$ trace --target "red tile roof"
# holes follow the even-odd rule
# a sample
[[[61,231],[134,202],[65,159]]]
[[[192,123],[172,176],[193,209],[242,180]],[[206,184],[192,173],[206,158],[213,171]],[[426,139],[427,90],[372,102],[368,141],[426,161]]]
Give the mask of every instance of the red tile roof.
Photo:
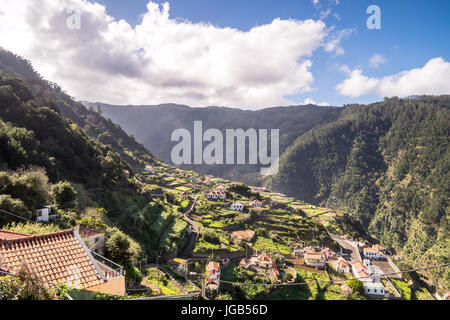
[[[35,236],[24,235],[7,239],[0,239],[0,264],[2,268],[8,270],[12,273],[17,273],[24,265],[37,277],[46,283],[46,287],[58,283],[66,283],[72,280],[82,288],[87,288],[101,284],[105,282],[97,268],[100,268],[73,229],[65,231]],[[1,231],[4,236],[7,232]]]
[[[381,251],[385,250],[385,247],[382,246],[378,244],[376,244],[372,246],[373,248],[379,251]]]
[[[210,274],[217,273],[221,270],[220,269],[219,263],[212,261],[207,265],[207,269],[209,273]]]
[[[27,235],[19,233],[4,230],[0,230],[0,240],[8,240],[20,238],[27,237],[30,235]]]
[[[370,275],[371,274],[367,273],[368,269],[368,267],[361,262],[359,261],[357,262],[352,264],[352,266],[355,270],[359,278],[366,278],[370,276]]]

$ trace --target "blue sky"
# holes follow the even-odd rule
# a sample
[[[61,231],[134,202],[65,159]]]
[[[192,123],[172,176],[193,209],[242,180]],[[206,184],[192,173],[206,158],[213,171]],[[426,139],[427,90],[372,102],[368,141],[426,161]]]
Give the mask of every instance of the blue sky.
[[[312,103],[337,106],[353,103],[368,103],[381,100],[385,97],[425,94],[450,94],[450,0],[260,0],[254,1],[232,0],[169,0],[168,4],[160,0],[14,0],[0,0],[0,32],[0,46],[29,59],[37,71],[45,78],[58,84],[71,95],[79,100],[117,104],[150,104],[177,103],[200,107],[212,105],[256,109],[283,105]],[[381,11],[381,30],[371,30],[367,26],[369,5],[377,5]]]
[[[356,102],[365,103],[380,100],[379,96],[369,95],[353,98],[340,95],[334,87],[347,76],[337,69],[337,65],[347,65],[350,69],[361,68],[368,77],[381,77],[424,66],[427,61],[436,57],[443,57],[445,61],[450,61],[450,1],[444,0],[423,1],[415,0],[391,0],[387,1],[377,0],[340,0],[338,5],[334,0],[322,0],[315,6],[311,0],[264,0],[252,1],[230,0],[170,0],[170,14],[172,18],[176,17],[195,22],[208,22],[221,27],[231,27],[246,31],[257,25],[269,24],[274,18],[289,19],[319,19],[322,13],[331,8],[331,12],[323,21],[329,26],[334,26],[338,29],[353,28],[354,32],[341,43],[346,54],[337,56],[318,49],[312,57],[313,64],[311,70],[314,76],[314,91],[289,97],[294,101],[299,102],[311,97],[315,101],[325,101],[333,105],[339,105]],[[141,22],[141,14],[146,11],[147,0],[100,0],[99,3],[106,5],[108,13],[118,19],[124,19],[133,26]],[[366,13],[367,6],[377,4],[381,10],[381,30],[369,30],[366,26],[366,21],[370,15]],[[377,68],[370,68],[369,59],[375,54],[382,55],[386,61]],[[154,1],[162,4],[167,1]]]

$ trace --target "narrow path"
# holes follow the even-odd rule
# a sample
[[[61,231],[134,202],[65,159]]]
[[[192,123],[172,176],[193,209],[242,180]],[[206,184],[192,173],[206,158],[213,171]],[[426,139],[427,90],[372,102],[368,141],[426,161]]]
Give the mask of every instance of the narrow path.
[[[191,227],[191,232],[190,237],[188,241],[182,250],[180,251],[179,256],[182,258],[189,258],[192,254],[192,252],[194,249],[199,236],[199,230],[198,226],[193,220],[189,218],[189,216],[193,211],[195,207],[196,203],[196,199],[194,198],[190,198],[191,202],[189,206],[187,211],[184,214],[184,219]]]

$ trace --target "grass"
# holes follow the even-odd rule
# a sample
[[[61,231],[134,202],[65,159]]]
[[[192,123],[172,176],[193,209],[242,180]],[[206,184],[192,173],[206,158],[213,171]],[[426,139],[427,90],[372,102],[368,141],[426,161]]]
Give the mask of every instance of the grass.
[[[404,281],[403,280],[391,279],[391,280],[399,291],[404,299],[409,300],[411,300],[411,289],[408,284]]]
[[[283,254],[291,254],[291,249],[285,245],[274,242],[273,240],[265,237],[258,236],[258,237],[255,243],[254,248],[258,250],[258,251],[275,252],[280,252]]]
[[[155,268],[146,268],[146,275],[142,281],[142,285],[150,287],[156,287],[160,289],[162,295],[176,295],[181,294],[180,290],[174,285],[170,279],[168,279],[166,275],[162,272]]]
[[[180,187],[176,187],[175,190],[184,191],[184,192],[189,191],[190,191],[193,189],[188,187],[182,186],[178,186]]]
[[[187,199],[183,200],[180,204],[180,205],[183,209],[187,208],[190,202],[189,199]]]

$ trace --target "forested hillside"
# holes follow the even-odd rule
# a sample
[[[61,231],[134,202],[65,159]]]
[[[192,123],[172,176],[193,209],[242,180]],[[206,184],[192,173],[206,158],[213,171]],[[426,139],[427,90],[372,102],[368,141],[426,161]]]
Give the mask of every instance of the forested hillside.
[[[181,128],[185,128],[193,132],[193,121],[202,121],[204,131],[210,128],[216,128],[223,132],[227,129],[280,129],[280,152],[284,151],[296,138],[318,125],[336,120],[341,112],[339,108],[312,106],[314,105],[272,108],[256,111],[248,111],[237,109],[215,107],[201,108],[191,108],[187,106],[176,105],[146,106],[114,106],[98,103],[88,103],[83,103],[94,110],[100,109],[105,117],[111,118],[113,122],[120,124],[126,131],[134,136],[156,155],[167,163],[171,163],[171,150],[175,144],[171,142],[171,135],[174,130]],[[184,169],[220,176],[253,184],[260,184],[259,166],[245,165],[234,166],[230,165],[184,165]]]
[[[148,187],[139,174],[145,165],[152,164],[157,166],[161,163],[117,125],[72,99],[57,86],[41,79],[28,62],[6,51],[0,50],[0,209],[5,210],[0,216],[0,227],[17,230],[28,230],[29,226],[16,224],[35,219],[35,210],[49,204],[56,204],[55,213],[61,214],[61,220],[48,228],[32,229],[31,233],[36,233],[74,227],[77,223],[106,231],[109,247],[108,256],[118,262],[127,264],[130,258],[135,261],[145,254],[150,258],[157,254],[167,253],[177,247],[178,235],[182,235],[186,226],[179,216],[177,206],[181,199],[174,195],[155,200],[149,196]],[[161,237],[162,233],[172,236],[168,244],[168,237]],[[161,219],[168,222],[165,226],[160,224]],[[178,227],[176,235],[172,230]]]
[[[323,125],[298,138],[281,157],[279,174],[270,178],[264,183],[269,187],[307,201],[348,211],[358,218],[365,227],[385,245],[402,253],[409,263],[419,266],[435,263],[447,263],[450,256],[449,222],[450,166],[450,96],[420,96],[407,99],[392,98],[368,106],[358,105],[345,107],[339,119],[331,123]],[[443,281],[450,281],[449,273],[440,274],[444,269],[433,273]]]

